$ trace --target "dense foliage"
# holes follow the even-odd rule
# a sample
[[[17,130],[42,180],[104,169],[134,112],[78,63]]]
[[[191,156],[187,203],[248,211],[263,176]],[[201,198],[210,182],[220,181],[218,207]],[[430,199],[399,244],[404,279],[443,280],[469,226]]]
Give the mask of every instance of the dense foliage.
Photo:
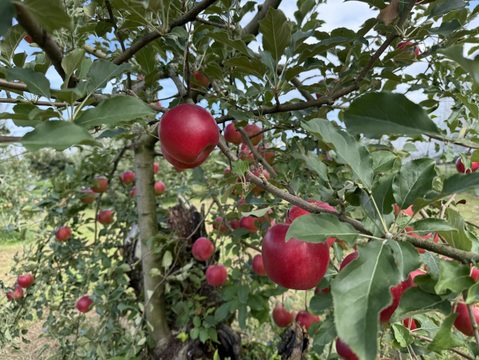
[[[42,321],[46,336],[56,343],[57,358],[120,359],[248,358],[263,359],[335,358],[348,352],[360,360],[397,355],[479,357],[477,268],[479,241],[476,224],[463,220],[459,194],[479,185],[478,163],[478,64],[475,58],[479,30],[474,24],[479,7],[466,0],[361,0],[374,14],[354,31],[347,25],[326,31],[322,0],[298,0],[290,13],[291,1],[186,0],[0,1],[0,101],[11,106],[1,116],[27,132],[19,138],[2,129],[1,142],[21,144],[30,154],[19,157],[19,167],[29,164],[33,174],[49,182],[27,210],[13,202],[29,190],[27,177],[8,180],[8,172],[2,173],[0,206],[11,204],[17,220],[28,221],[28,210],[40,222],[24,258],[17,261],[13,274],[34,274],[33,284],[26,278],[17,281],[23,288],[0,282],[5,294],[0,311],[0,343],[11,344],[24,336],[30,320]],[[200,124],[204,115],[183,116],[159,145],[158,127],[165,112],[183,103],[199,105],[211,114],[221,134],[217,149],[216,126],[208,144],[206,163],[191,156],[206,136]],[[273,311],[278,303],[299,313],[294,323],[282,330]],[[216,251],[203,258],[190,250],[198,237],[209,237]],[[439,164],[451,163],[459,155],[465,170],[452,174],[440,170]],[[416,159],[412,154],[426,142],[434,151]],[[208,268],[220,264],[225,266],[228,279]],[[44,148],[70,152],[71,158],[44,152]],[[263,252],[264,270],[253,258]],[[357,251],[348,266],[342,260]]]

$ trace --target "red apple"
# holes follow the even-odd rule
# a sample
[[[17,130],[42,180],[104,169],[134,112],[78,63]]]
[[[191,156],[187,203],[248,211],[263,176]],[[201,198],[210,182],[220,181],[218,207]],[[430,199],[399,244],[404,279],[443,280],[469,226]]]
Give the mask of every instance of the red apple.
[[[225,266],[221,264],[217,264],[219,265],[209,265],[206,271],[206,279],[208,283],[212,286],[220,286],[224,284],[226,282],[227,278],[227,271]]]
[[[325,293],[327,294],[331,292],[331,291],[330,287],[325,287],[327,288],[315,288],[314,293],[316,294],[321,293]]]
[[[60,226],[55,232],[55,236],[58,241],[62,242],[67,240],[71,237],[72,233],[72,229],[68,226]]]
[[[417,56],[418,56],[420,52],[419,46],[413,44],[412,42],[408,41],[401,41],[403,42],[399,42],[396,47],[398,50],[401,49],[405,51],[410,51],[414,53],[416,57]]]
[[[312,314],[305,310],[302,310],[297,313],[296,317],[296,321],[300,326],[305,328],[307,332],[312,323],[319,322],[320,319],[319,316],[312,315]]]
[[[411,278],[412,282],[412,286],[417,286],[414,282],[415,277],[419,275],[423,275],[427,274],[427,272],[421,269],[417,269],[411,272],[410,271],[409,277]]]
[[[294,312],[289,312],[284,308],[282,304],[277,304],[274,308],[272,314],[273,320],[276,325],[280,327],[285,327],[292,323],[292,320],[293,322],[295,316]]]
[[[90,189],[84,189],[86,190],[81,190],[82,193],[80,197],[80,201],[84,204],[89,204],[95,201],[97,196],[97,193],[96,193]]]
[[[354,260],[358,258],[359,254],[357,251],[355,251],[346,256],[341,263],[340,266],[339,270],[341,271],[344,267]]]
[[[414,215],[412,207],[412,205],[410,206],[406,209],[402,210],[400,209],[398,204],[395,203],[393,206],[394,210],[395,217],[396,215],[397,217],[400,212],[402,216],[403,215],[406,215],[410,217],[411,217]]]
[[[240,221],[236,219],[234,219],[230,221],[230,225],[233,230],[235,230],[239,228],[240,226]]]
[[[133,186],[131,189],[130,194],[129,192],[129,197],[132,198],[136,195],[136,186]]]
[[[14,290],[12,294],[13,299],[18,300],[24,297],[24,292],[21,286],[19,285],[15,285],[14,288]]]
[[[479,273],[479,269],[475,267],[472,267],[471,270],[471,275],[470,273],[471,277],[475,280],[474,281],[478,282],[479,280],[478,281]]]
[[[13,299],[13,291],[10,291],[6,293],[7,301],[12,301]]]
[[[474,331],[469,315],[468,309],[466,304],[462,303],[458,303],[455,311],[458,315],[454,321],[454,325],[459,331],[468,336],[474,336]],[[479,309],[472,305],[472,312],[476,322],[476,324],[479,324]]]
[[[153,166],[153,170],[154,174],[157,174],[159,170],[159,163],[155,162],[154,162]]]
[[[197,105],[189,104],[182,104],[173,108],[164,114],[160,122],[158,130],[162,153],[166,160],[179,169],[193,168],[202,164],[208,157],[211,152],[217,145],[219,141],[219,131],[216,122],[209,112]]]
[[[209,239],[204,237],[199,237],[194,243],[192,247],[192,254],[195,259],[199,261],[206,261],[210,259],[214,253],[215,249],[214,245]]]
[[[217,217],[213,222],[212,227],[213,225],[213,229],[217,230],[220,232],[225,232],[227,231],[227,227],[222,217]]]
[[[265,276],[266,274],[265,269],[264,271],[264,266],[263,262],[262,255],[258,254],[259,255],[255,255],[252,260],[252,268],[255,273],[260,276]]]
[[[120,181],[125,185],[131,184],[135,182],[136,176],[135,172],[131,170],[130,170],[123,172],[120,176]]]
[[[310,214],[310,212],[299,207],[300,206],[293,205],[289,210],[286,215],[286,217],[285,222],[288,224],[292,222],[298,217],[302,216],[303,215]],[[316,200],[312,199],[314,200],[307,200],[307,202],[317,206],[318,207],[323,209],[332,211],[336,211],[336,209],[327,203]]]
[[[106,225],[112,223],[113,219],[113,214],[112,210],[108,209],[106,209],[101,211],[97,214],[97,218],[98,222],[104,225]]]
[[[201,73],[195,71],[195,72],[192,73],[192,78],[193,76],[192,82],[197,85],[200,85],[204,87],[208,87],[210,85],[210,81],[207,76]]]
[[[412,330],[416,330],[418,327],[416,321],[412,318],[406,318],[404,319],[403,320],[403,325],[409,329]]]
[[[359,360],[359,359],[354,352],[350,349],[348,345],[343,342],[340,338],[336,338],[336,351],[339,356],[346,360]]]
[[[102,176],[96,176],[94,179],[94,185],[90,188],[93,192],[98,193],[102,193],[107,191],[108,187],[108,180],[106,177]]]
[[[29,287],[33,284],[34,280],[34,278],[33,274],[29,273],[28,274],[20,275],[17,280],[18,285],[19,285],[23,288],[27,288]]]
[[[479,166],[479,162],[472,162],[471,164],[471,168],[466,169],[464,164],[462,161],[461,157],[458,157],[455,164],[456,168],[456,170],[460,173],[466,173],[475,172],[478,170]]]
[[[154,183],[154,187],[155,193],[157,195],[163,194],[165,191],[165,184],[161,181],[157,181]]]
[[[234,144],[239,145],[242,141],[243,139],[241,134],[236,128],[234,123],[229,123],[225,128],[224,133],[224,137],[226,141]]]
[[[245,216],[247,217],[242,217],[239,222],[239,226],[240,228],[244,228],[248,230],[252,233],[257,232],[260,226],[260,221],[258,218],[251,216]]]
[[[240,148],[240,151],[238,157],[242,160],[250,162],[248,163],[253,163],[255,158],[254,159],[254,155],[251,150],[246,144],[242,144]]]
[[[285,238],[290,224],[278,223],[270,228],[265,235],[262,244],[262,251],[264,267],[267,275],[272,281],[281,286],[292,289],[305,290],[314,288],[323,278],[327,270],[330,260],[329,247],[327,243],[312,243],[304,242],[294,238],[286,242]]]
[[[81,313],[85,313],[91,310],[91,306],[93,302],[93,300],[87,295],[83,295],[76,303],[76,307]]]
[[[408,276],[408,278],[402,282],[397,285],[390,288],[390,292],[392,296],[392,303],[381,311],[379,315],[381,322],[388,322],[399,304],[400,299],[402,295],[405,290],[413,285],[413,282],[411,276]]]
[[[259,134],[258,133],[261,131],[261,128],[258,126],[254,124],[249,124],[245,126],[244,125],[244,129],[250,138],[251,141],[253,145],[257,145],[262,139],[263,137],[263,133]],[[257,136],[252,137],[252,136],[256,134],[258,134]]]
[[[32,44],[34,42],[31,36],[30,35],[26,35],[24,38],[24,40],[30,44]]]
[[[260,196],[265,190],[261,187],[257,185],[252,189],[253,194],[256,196]],[[271,179],[270,178],[270,176],[267,170],[263,169],[261,172],[262,176],[263,177],[267,180]],[[257,168],[252,171],[252,172],[254,175],[261,178],[259,169]]]

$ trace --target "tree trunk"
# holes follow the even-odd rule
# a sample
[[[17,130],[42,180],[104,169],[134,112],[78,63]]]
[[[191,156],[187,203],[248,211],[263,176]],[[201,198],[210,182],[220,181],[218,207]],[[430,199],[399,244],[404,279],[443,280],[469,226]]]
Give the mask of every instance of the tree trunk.
[[[164,286],[163,279],[159,276],[154,277],[150,275],[152,269],[161,269],[161,256],[154,253],[151,245],[160,246],[152,239],[157,235],[158,231],[156,208],[156,197],[154,191],[154,178],[153,169],[155,137],[145,134],[138,139],[135,149],[136,193],[139,233],[141,246],[144,292],[145,315],[149,331],[149,335],[155,345],[152,351],[154,358],[161,353],[169,341],[171,334],[167,321],[167,317],[164,296]]]

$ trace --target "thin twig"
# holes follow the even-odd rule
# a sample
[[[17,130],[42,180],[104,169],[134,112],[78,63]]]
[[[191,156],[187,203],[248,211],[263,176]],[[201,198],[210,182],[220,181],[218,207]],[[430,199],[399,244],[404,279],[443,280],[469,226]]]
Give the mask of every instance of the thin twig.
[[[475,360],[475,358],[459,350],[452,348],[453,349],[448,349],[448,350],[457,354],[466,359],[471,360]],[[427,342],[431,342],[434,340],[430,338],[425,336],[419,335],[413,332],[411,332],[412,335],[417,338],[423,340]]]

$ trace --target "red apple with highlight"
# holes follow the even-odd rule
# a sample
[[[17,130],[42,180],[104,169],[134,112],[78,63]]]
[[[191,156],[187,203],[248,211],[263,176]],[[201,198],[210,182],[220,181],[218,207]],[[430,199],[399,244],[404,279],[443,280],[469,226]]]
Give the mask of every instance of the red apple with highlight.
[[[479,162],[472,162],[471,164],[471,168],[466,169],[465,165],[462,160],[461,157],[458,157],[455,163],[456,170],[460,173],[467,173],[476,172],[479,168]]]
[[[90,295],[83,295],[76,303],[76,307],[81,313],[85,313],[92,309],[91,308],[93,301],[89,296]]]
[[[199,261],[206,261],[210,259],[214,253],[215,249],[214,244],[209,239],[204,237],[199,237],[194,243],[192,247],[192,254],[195,259]]]
[[[96,176],[94,179],[94,185],[90,188],[93,192],[98,193],[102,193],[107,191],[108,187],[108,180],[106,177],[102,176]]]
[[[80,201],[84,204],[88,204],[92,203],[96,200],[97,194],[93,190],[89,189],[83,189],[85,190],[81,190],[81,192]]]
[[[154,187],[155,193],[156,195],[160,195],[164,193],[166,188],[164,183],[161,181],[157,181],[154,183]]]
[[[227,271],[225,266],[221,264],[217,264],[219,265],[209,265],[206,271],[206,277],[207,283],[211,285],[212,286],[220,286],[222,285],[226,282],[227,278]]]
[[[263,255],[258,254],[254,256],[252,260],[252,268],[255,273],[260,276],[266,276],[266,271],[265,273],[264,266],[262,256]]]
[[[242,141],[243,139],[241,134],[236,128],[234,123],[229,123],[225,128],[224,133],[224,137],[226,141],[234,144],[239,145]]]
[[[33,274],[29,273],[28,274],[20,275],[17,280],[18,285],[19,285],[23,288],[28,288],[32,285],[34,281],[34,277]]]
[[[120,181],[123,183],[121,184],[127,185],[131,184],[135,182],[136,176],[135,172],[131,170],[130,170],[123,172],[120,176]]]
[[[296,313],[287,311],[282,304],[277,304],[274,308],[272,312],[272,314],[273,320],[276,325],[280,327],[285,327],[292,323],[294,319]]]
[[[58,241],[62,242],[67,240],[71,237],[72,233],[72,229],[68,226],[60,226],[55,232],[55,236]]]
[[[261,128],[255,124],[249,124],[245,126],[244,125],[244,129],[250,138],[251,141],[253,145],[257,145],[263,138],[263,133],[259,134],[258,134],[261,130]],[[253,137],[252,138],[253,135],[257,135]]]
[[[466,304],[462,303],[457,303],[456,309],[455,311],[458,315],[454,322],[454,326],[462,333],[467,336],[474,336],[474,331],[469,314],[468,309]],[[479,324],[479,309],[473,305],[471,309],[475,320],[476,324]]]
[[[113,214],[112,210],[108,209],[106,209],[101,211],[97,214],[97,218],[98,222],[104,225],[105,225],[109,224],[113,222]]]

